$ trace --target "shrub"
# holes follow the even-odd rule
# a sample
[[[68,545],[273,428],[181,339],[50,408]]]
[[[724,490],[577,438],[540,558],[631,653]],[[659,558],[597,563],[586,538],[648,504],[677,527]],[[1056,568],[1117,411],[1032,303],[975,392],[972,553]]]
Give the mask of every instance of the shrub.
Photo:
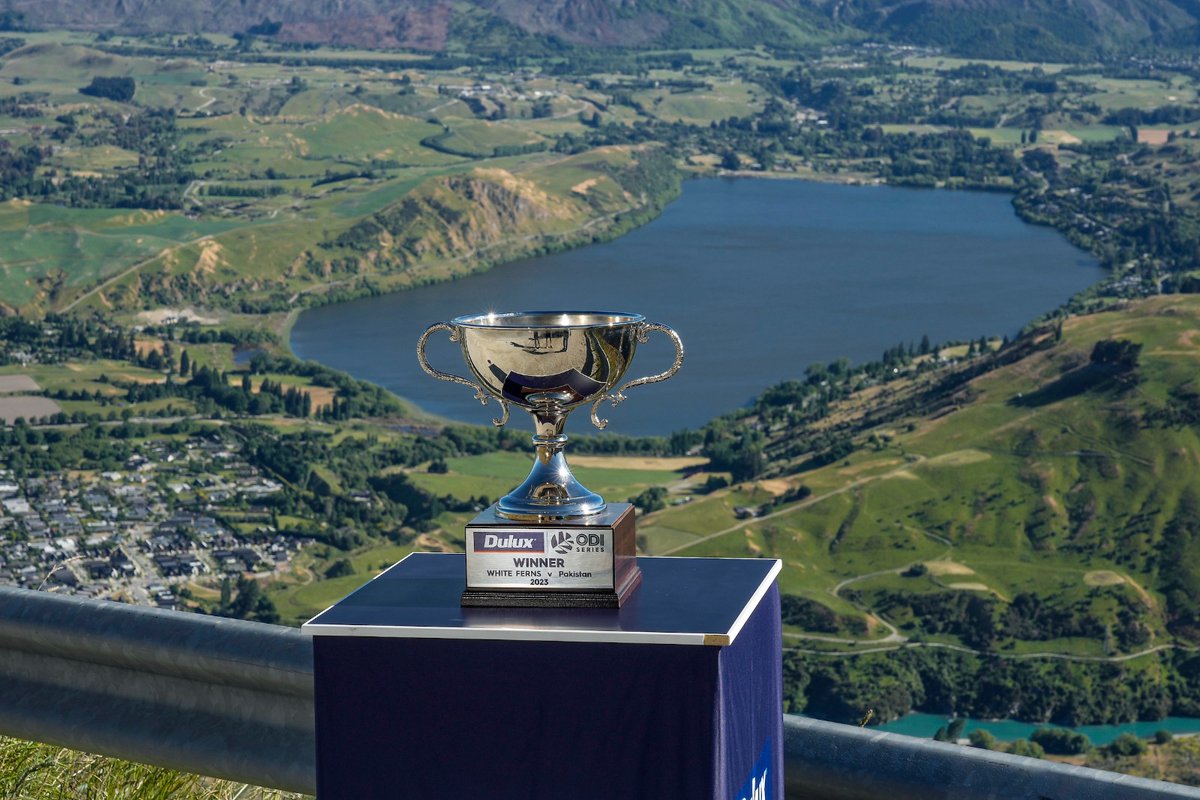
[[[968,735],[968,739],[972,747],[988,750],[995,750],[999,749],[999,743],[995,737],[988,731],[982,729],[978,729],[973,731]]]
[[[1091,747],[1091,743],[1086,735],[1063,728],[1051,728],[1040,728],[1031,735],[1031,740],[1042,747],[1048,753],[1063,755],[1072,755],[1085,753]]]
[[[1006,750],[1010,754],[1035,758],[1043,758],[1045,754],[1044,749],[1036,743],[1022,739],[1018,739],[1010,744]]]
[[[1106,755],[1114,757],[1125,757],[1142,755],[1147,751],[1148,747],[1147,743],[1132,733],[1123,733],[1103,749]]]

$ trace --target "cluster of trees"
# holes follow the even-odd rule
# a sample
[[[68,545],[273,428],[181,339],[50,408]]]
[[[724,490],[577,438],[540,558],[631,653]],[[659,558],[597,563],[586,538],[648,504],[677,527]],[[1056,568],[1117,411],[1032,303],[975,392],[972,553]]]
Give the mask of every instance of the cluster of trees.
[[[169,435],[191,432],[193,426],[187,422],[155,427],[145,423],[124,422],[113,425],[101,425],[94,421],[89,422],[79,429],[33,428],[19,420],[11,429],[0,428],[0,448],[5,453],[6,468],[13,470],[18,477],[75,470],[109,471],[123,468],[125,462],[134,452],[133,440],[142,439],[154,433]]]
[[[87,128],[78,128],[76,115],[68,113],[57,118],[51,137],[62,142],[77,140],[82,147],[110,144],[138,153],[140,157],[137,167],[103,177],[81,177],[72,173],[61,175],[55,169],[41,170],[51,151],[34,143],[13,149],[7,141],[0,142],[0,199],[24,197],[76,207],[180,209],[183,189],[195,176],[188,168],[188,154],[177,146],[174,113],[169,109],[147,109],[128,115],[100,111]]]
[[[665,508],[666,503],[667,489],[661,486],[656,486],[649,488],[630,499],[630,502],[643,513],[646,514]]]
[[[837,633],[842,626],[841,617],[822,603],[800,596],[788,594],[781,594],[781,615],[783,624],[796,626],[805,630],[827,633]]]
[[[792,713],[802,712],[833,720],[858,723],[871,708],[879,722],[895,719],[914,710],[992,719],[1009,718],[1069,726],[1127,722],[1142,719],[1160,719],[1172,713],[1184,715],[1194,713],[1200,703],[1200,658],[1190,653],[1156,655],[1154,669],[1117,663],[1092,663],[1050,659],[1008,659],[995,655],[982,656],[940,649],[919,647],[836,659],[822,658],[792,651],[784,656],[785,708]]]
[[[800,469],[809,469],[844,460],[858,447],[853,437],[855,430],[844,426],[824,428],[811,425],[827,417],[833,404],[858,390],[910,376],[914,370],[919,374],[938,366],[929,356],[940,350],[924,335],[919,343],[901,343],[885,351],[879,360],[857,365],[844,358],[807,367],[803,379],[789,379],[766,389],[748,407],[716,418],[698,432],[675,435],[690,448],[700,445],[700,452],[710,459],[709,469],[731,472],[735,482],[752,479],[763,473],[768,466],[803,456],[805,460]],[[968,356],[973,357],[994,353],[989,342],[982,336],[978,343],[971,341]],[[981,364],[979,369],[991,368],[989,364]],[[1011,344],[1005,339],[1004,349]]]
[[[1137,368],[1142,345],[1128,340],[1120,339],[1104,339],[1096,342],[1090,355],[1090,362],[1095,365],[1108,366],[1121,373],[1131,372]]]
[[[292,357],[258,353],[250,361],[249,370],[252,375],[260,375],[269,373],[292,375],[307,378],[312,385],[330,388],[336,393],[331,405],[323,407],[321,417],[332,421],[366,417],[377,417],[402,414],[405,410],[396,397],[384,389],[368,382],[357,380],[343,373],[312,361],[301,361]]]
[[[1184,493],[1171,519],[1164,528],[1159,546],[1159,581],[1161,589],[1167,598],[1168,626],[1172,633],[1200,643],[1200,492],[1191,490]]]
[[[190,326],[182,327],[173,325],[160,329],[149,327],[145,329],[146,334],[170,337],[176,336],[182,342],[193,344],[223,343],[237,345],[279,344],[279,337],[272,332],[257,328],[244,328],[240,329]]]
[[[34,104],[38,98],[22,93],[21,95],[0,99],[0,114],[18,118],[36,118],[46,116],[40,107]]]
[[[265,379],[260,382],[259,391],[254,393],[250,375],[243,375],[240,386],[230,385],[228,374],[209,366],[200,366],[190,369],[191,377],[185,384],[169,380],[162,383],[145,383],[135,382],[125,385],[126,399],[131,403],[146,402],[164,397],[180,397],[190,399],[202,413],[218,408],[240,415],[282,414],[299,417],[311,417],[313,410],[311,394],[295,386],[287,386]],[[181,366],[191,366],[184,351]]]
[[[252,186],[229,184],[205,184],[200,191],[205,196],[264,198],[279,195],[284,192],[284,187],[277,185],[262,185]]]
[[[21,350],[35,356],[41,363],[58,363],[70,358],[101,358],[134,361],[137,357],[135,345],[131,333],[117,326],[56,315],[48,315],[42,324],[19,316],[0,317],[0,364],[12,362],[14,350]]]
[[[1131,732],[1123,733],[1108,744],[1098,748],[1094,747],[1088,736],[1068,728],[1054,727],[1042,727],[1035,730],[1028,739],[1018,739],[1004,746],[989,731],[979,728],[972,730],[967,738],[971,747],[1036,758],[1044,758],[1047,754],[1065,756],[1089,755],[1087,766],[1112,769],[1119,760],[1143,755],[1148,749],[1148,743]],[[934,734],[934,741],[958,742],[961,738],[968,720],[960,717],[952,720]],[[1157,731],[1154,738],[1158,745],[1170,743],[1175,737],[1166,729]]]
[[[1028,592],[1018,593],[1008,604],[988,595],[958,591],[939,591],[923,593],[887,590],[873,594],[870,605],[907,629],[930,635],[947,634],[957,637],[966,645],[983,650],[992,649],[1002,640],[1046,641],[1067,638],[1105,639],[1110,636],[1115,649],[1131,651],[1143,646],[1150,640],[1150,630],[1141,620],[1143,611],[1138,600],[1120,587],[1096,587],[1082,598],[1047,597]]]
[[[130,77],[117,77],[95,76],[88,85],[79,89],[80,94],[114,100],[118,102],[130,102],[135,95],[136,87],[134,79]]]
[[[218,605],[213,611],[214,615],[261,622],[271,624],[279,624],[280,615],[273,601],[263,591],[259,583],[249,576],[238,576],[235,584],[228,575],[222,580]]]

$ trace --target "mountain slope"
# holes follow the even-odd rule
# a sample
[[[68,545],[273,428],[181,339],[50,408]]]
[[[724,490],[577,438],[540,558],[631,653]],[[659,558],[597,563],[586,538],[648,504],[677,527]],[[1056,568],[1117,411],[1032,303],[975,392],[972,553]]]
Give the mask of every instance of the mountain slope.
[[[835,27],[828,18],[806,3],[789,0],[485,0],[452,3],[447,0],[286,0],[121,0],[103,5],[74,0],[10,0],[7,7],[10,18],[21,25],[130,32],[258,32],[284,41],[315,42],[376,47],[412,47],[439,51],[453,45],[470,48],[494,35],[497,28],[508,28],[510,36],[535,35],[580,44],[607,46],[681,45],[694,46],[750,45],[764,42],[793,45],[810,39],[821,29]]]
[[[944,47],[955,52],[1001,58],[1093,58],[1100,49],[1166,36],[1196,23],[1194,4],[1159,0],[958,0],[848,0],[835,6],[839,18],[864,30],[886,35],[897,40]]]
[[[8,0],[6,18],[19,25],[141,32],[253,32],[292,42],[316,42],[373,47],[408,47],[435,50],[476,47],[500,40],[512,42],[533,36],[552,41],[598,46],[716,47],[764,44],[790,46],[828,37],[863,36],[938,47],[970,56],[1049,59],[1093,58],[1102,51],[1145,41],[1176,43],[1190,41],[1200,16],[1197,0],[471,0],[199,0],[119,0],[101,5],[77,0]]]

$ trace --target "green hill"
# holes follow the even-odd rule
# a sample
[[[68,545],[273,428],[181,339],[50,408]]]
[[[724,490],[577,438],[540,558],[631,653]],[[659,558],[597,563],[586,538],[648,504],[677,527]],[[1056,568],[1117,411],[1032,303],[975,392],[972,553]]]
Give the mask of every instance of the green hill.
[[[854,391],[817,423],[791,425],[797,405],[760,403],[747,415],[715,430],[764,431],[765,477],[647,516],[638,527],[647,552],[693,556],[781,557],[784,616],[794,650],[793,701],[846,720],[873,708],[887,717],[911,708],[1066,721],[1106,721],[1200,709],[1200,682],[1192,683],[1193,650],[1200,636],[1200,387],[1195,366],[1200,357],[1200,297],[1166,296],[1067,321],[1060,330],[1039,330],[997,351],[936,369],[918,357],[899,380]],[[813,442],[841,441],[836,458],[827,462]],[[970,689],[989,668],[998,673],[993,690]],[[755,506],[762,517],[738,521],[734,507]],[[898,695],[879,690],[880,675],[896,681]],[[1100,697],[1084,702],[1077,688],[1088,684]],[[1129,669],[1144,677],[1130,682]]]

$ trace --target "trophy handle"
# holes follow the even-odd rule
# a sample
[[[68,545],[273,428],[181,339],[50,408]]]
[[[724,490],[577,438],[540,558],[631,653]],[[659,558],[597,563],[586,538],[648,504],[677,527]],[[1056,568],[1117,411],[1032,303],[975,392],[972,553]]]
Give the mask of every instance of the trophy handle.
[[[602,430],[607,426],[608,420],[598,418],[599,405],[608,398],[614,408],[626,399],[624,392],[638,386],[664,381],[672,377],[682,366],[684,355],[684,349],[681,339],[675,331],[667,326],[655,323],[640,323],[636,336],[639,343],[647,343],[649,331],[660,331],[671,339],[675,348],[675,358],[672,366],[662,373],[630,381],[614,392],[607,393],[596,400],[593,404],[591,412],[591,420],[595,427]]]
[[[422,335],[417,344],[417,358],[422,369],[432,377],[445,381],[457,383],[472,388],[476,399],[480,401],[482,405],[487,405],[490,397],[484,387],[472,381],[462,377],[435,369],[429,364],[425,352],[425,348],[427,341],[432,334],[439,330],[447,330],[450,334],[450,339],[453,343],[459,341],[458,329],[446,322],[440,322],[429,326]],[[505,425],[509,418],[509,408],[508,403],[504,398],[496,397],[502,408],[502,414],[500,418],[492,420],[493,424],[498,427]]]

